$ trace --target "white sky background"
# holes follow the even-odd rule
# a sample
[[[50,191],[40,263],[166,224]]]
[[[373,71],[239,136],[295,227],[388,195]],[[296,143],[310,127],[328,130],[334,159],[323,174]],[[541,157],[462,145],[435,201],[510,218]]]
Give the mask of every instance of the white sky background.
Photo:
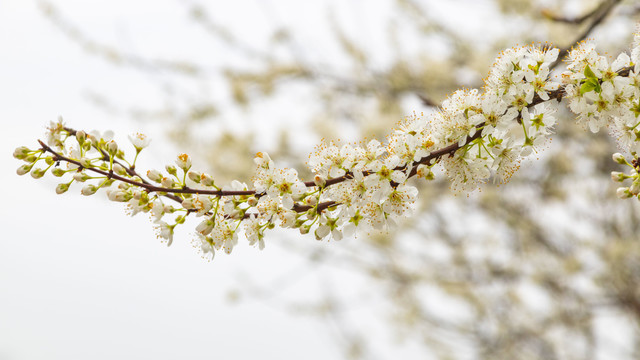
[[[334,359],[340,355],[339,336],[323,321],[314,317],[294,316],[274,305],[278,299],[265,301],[252,297],[236,306],[229,305],[225,295],[243,279],[237,274],[246,272],[256,284],[269,284],[306,264],[305,260],[278,247],[278,234],[268,234],[267,248],[262,252],[241,244],[230,257],[220,253],[212,264],[201,260],[190,244],[191,236],[186,230],[178,233],[170,249],[156,239],[144,214],[134,218],[125,216],[121,205],[108,202],[102,193],[90,198],[81,197],[78,186],[62,196],[54,195],[56,180],[49,174],[40,180],[14,175],[20,163],[10,156],[15,148],[23,144],[34,148],[47,123],[61,114],[72,128],[114,130],[121,144],[126,144],[126,135],[138,131],[153,135],[154,141],[140,162],[158,166],[170,162],[179,150],[162,142],[164,128],[105,113],[86,101],[85,90],[100,90],[137,103],[153,104],[162,99],[145,74],[117,67],[90,56],[43,18],[34,1],[3,0],[0,5],[0,119],[6,139],[0,146],[4,205],[0,210],[0,360],[33,359],[210,359],[284,358],[297,359]],[[77,0],[56,2],[63,14],[95,37],[113,42],[134,53],[162,55],[184,54],[184,59],[201,58],[215,68],[226,60],[221,48],[202,46],[207,37],[193,28],[179,1],[126,1],[90,2]],[[321,2],[301,1],[253,1],[237,2],[235,8],[227,2],[218,2],[229,24],[241,37],[258,40],[273,19],[294,25],[302,37],[318,43],[318,52],[304,55],[334,60],[329,39],[313,29],[326,23],[323,4],[328,3],[352,15],[352,31],[371,34],[364,46],[375,50],[384,31],[372,20],[386,11],[386,1]],[[320,265],[283,290],[292,297],[312,299],[326,285],[345,292],[360,280]],[[484,1],[468,1],[467,12],[451,19],[460,33],[481,38],[502,25],[471,21],[491,12]],[[298,117],[305,108],[288,108],[270,116],[302,132]],[[268,145],[270,123],[247,116],[245,125],[262,129]],[[413,358],[425,355],[409,344],[400,353]],[[381,349],[389,349],[392,340],[380,336]],[[448,2],[459,5],[465,1],[438,2],[445,17]],[[341,243],[317,244],[333,252]],[[233,120],[241,128],[243,119],[240,111]],[[353,314],[359,322],[366,323],[366,315]],[[384,49],[380,49],[379,64],[384,66]],[[272,10],[269,21],[260,13]],[[312,236],[299,239],[313,242]],[[215,85],[205,91],[216,92]]]

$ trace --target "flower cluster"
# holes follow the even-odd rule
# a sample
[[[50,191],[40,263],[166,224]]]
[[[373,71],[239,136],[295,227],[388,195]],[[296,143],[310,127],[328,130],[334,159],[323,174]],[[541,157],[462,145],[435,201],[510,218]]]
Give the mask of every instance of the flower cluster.
[[[553,132],[558,102],[566,97],[578,121],[595,131],[607,125],[632,158],[629,163],[623,155],[616,154],[613,159],[632,168],[629,174],[614,172],[611,177],[616,181],[632,180],[632,186],[618,189],[618,196],[623,198],[640,195],[639,162],[637,153],[640,136],[640,79],[637,75],[640,65],[640,35],[636,35],[631,57],[623,53],[612,62],[597,53],[592,43],[581,43],[569,53],[566,70],[560,82],[553,79],[550,67],[558,57],[559,49],[534,45],[506,50],[497,59],[491,69],[483,90],[458,90],[448,97],[437,112],[406,117],[390,135],[385,143],[374,140],[358,144],[322,144],[309,156],[308,165],[314,179],[303,181],[295,169],[279,168],[267,153],[258,153],[255,158],[256,169],[250,185],[236,181],[219,188],[210,175],[193,170],[189,155],[182,154],[163,170],[149,170],[143,175],[137,174],[135,164],[141,151],[149,145],[149,139],[140,133],[129,137],[136,154],[131,162],[127,161],[123,149],[106,133],[76,131],[65,126],[61,120],[49,126],[46,143],[34,151],[23,146],[15,150],[14,157],[27,162],[16,171],[39,179],[48,171],[59,178],[68,175],[68,181],[58,185],[55,192],[64,193],[75,182],[83,183],[82,195],[91,195],[104,188],[109,200],[126,203],[131,214],[151,212],[159,236],[171,244],[175,227],[184,223],[189,216],[198,218],[195,243],[207,257],[213,258],[218,249],[230,254],[242,236],[251,244],[264,249],[265,231],[277,227],[298,229],[301,234],[313,233],[318,240],[327,239],[340,240],[359,231],[388,228],[411,213],[419,192],[410,181],[413,176],[430,180],[435,177],[433,167],[441,163],[456,192],[470,192],[491,178],[505,183],[518,168],[522,159],[540,150]],[[47,165],[43,168],[34,168],[41,159]]]

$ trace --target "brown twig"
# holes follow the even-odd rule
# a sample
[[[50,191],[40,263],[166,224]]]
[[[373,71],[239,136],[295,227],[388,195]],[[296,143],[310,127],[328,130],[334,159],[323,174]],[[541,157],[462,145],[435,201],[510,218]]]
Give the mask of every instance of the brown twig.
[[[568,47],[561,48],[558,57],[556,61],[552,63],[549,67],[551,70],[558,66],[562,59],[566,56],[573,45],[578,43],[582,41],[587,38],[594,28],[601,24],[608,14],[612,11],[614,7],[620,3],[620,0],[611,0],[602,2],[596,9],[589,13],[585,15],[585,19],[580,19],[579,24],[588,18],[593,17],[593,20],[585,30],[571,43],[572,45]]]

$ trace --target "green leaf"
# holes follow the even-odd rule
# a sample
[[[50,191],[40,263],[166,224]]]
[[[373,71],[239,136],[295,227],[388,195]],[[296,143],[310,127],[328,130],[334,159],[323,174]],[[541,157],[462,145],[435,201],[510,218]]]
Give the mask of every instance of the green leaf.
[[[580,88],[580,95],[582,95],[590,91],[594,90],[596,86],[595,85],[594,83],[590,81],[585,81]]]
[[[587,65],[585,69],[585,76],[589,79],[596,79],[596,75],[593,72],[588,65]]]

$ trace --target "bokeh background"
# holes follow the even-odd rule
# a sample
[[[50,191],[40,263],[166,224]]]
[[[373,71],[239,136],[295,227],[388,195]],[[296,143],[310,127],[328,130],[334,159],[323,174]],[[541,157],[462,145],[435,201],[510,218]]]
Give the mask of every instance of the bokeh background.
[[[563,49],[589,37],[612,56],[628,48],[636,22],[640,20],[640,4],[632,0],[450,0],[303,1],[285,0],[200,1],[180,0],[86,2],[78,0],[5,0],[0,5],[0,114],[5,136],[0,149],[5,205],[0,208],[0,359],[249,359],[385,359],[393,357],[432,359],[640,359],[640,210],[636,201],[619,201],[609,177],[615,145],[605,134],[594,135],[573,124],[569,113],[561,112],[556,137],[506,185],[488,184],[468,197],[450,193],[446,179],[415,183],[421,190],[418,212],[394,231],[323,243],[293,232],[275,231],[268,235],[263,252],[242,244],[229,256],[220,253],[212,263],[202,260],[192,245],[194,222],[182,227],[170,249],[157,240],[146,216],[127,217],[120,204],[110,203],[101,193],[85,199],[77,187],[62,196],[55,195],[56,179],[49,175],[40,180],[14,175],[19,163],[9,155],[20,145],[35,147],[49,122],[61,115],[73,129],[115,130],[118,143],[126,144],[126,135],[141,131],[154,139],[137,166],[160,169],[182,151],[191,154],[195,167],[212,173],[219,183],[250,180],[254,153],[267,150],[279,165],[303,169],[307,155],[321,139],[351,141],[369,138],[382,139],[398,121],[414,112],[431,112],[454,89],[480,86],[494,58],[505,47],[548,41]]]

